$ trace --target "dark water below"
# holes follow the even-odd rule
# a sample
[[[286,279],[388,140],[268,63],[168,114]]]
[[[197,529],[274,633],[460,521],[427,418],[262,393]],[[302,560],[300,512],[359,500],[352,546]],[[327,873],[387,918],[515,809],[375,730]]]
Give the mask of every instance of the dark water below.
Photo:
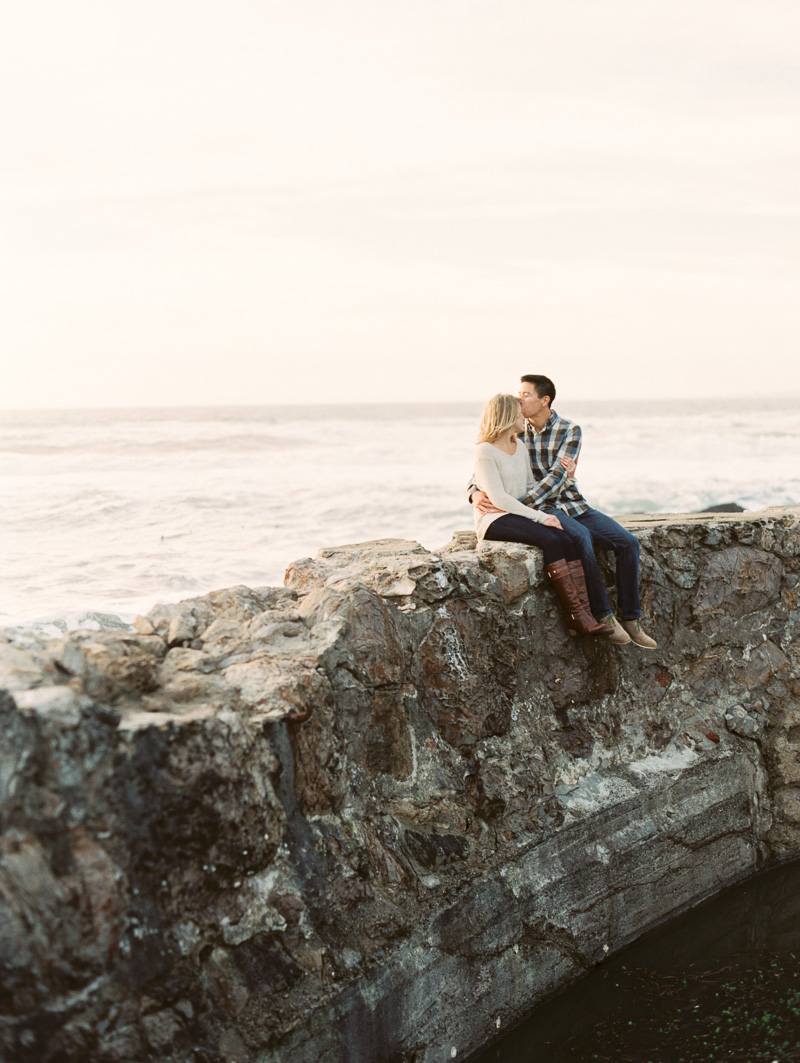
[[[800,1061],[800,864],[799,860],[742,882],[612,957],[559,996],[534,1011],[529,1018],[475,1059],[472,1063],[560,1063],[564,1061],[631,1063],[702,1063],[719,1060],[758,1063]]]

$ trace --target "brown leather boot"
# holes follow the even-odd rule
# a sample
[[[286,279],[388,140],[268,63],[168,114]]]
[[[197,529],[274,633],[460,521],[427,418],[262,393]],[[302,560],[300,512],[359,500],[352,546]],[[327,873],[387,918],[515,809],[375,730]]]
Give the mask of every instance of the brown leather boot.
[[[578,596],[580,606],[590,619],[594,620],[590,604],[583,566],[581,560],[577,559],[566,563]],[[595,624],[601,629],[590,632],[596,636],[609,636],[613,633],[603,624],[595,620]]]
[[[548,576],[559,600],[567,615],[568,623],[571,633],[576,632],[583,635],[601,636],[606,633],[603,625],[597,623],[589,610],[583,607],[566,560],[562,559],[547,565]]]

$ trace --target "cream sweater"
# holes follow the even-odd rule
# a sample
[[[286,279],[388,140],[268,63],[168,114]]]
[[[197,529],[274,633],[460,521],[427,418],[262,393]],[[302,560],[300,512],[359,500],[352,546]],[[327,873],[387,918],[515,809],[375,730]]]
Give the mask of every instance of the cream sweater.
[[[505,513],[513,513],[541,523],[547,519],[548,514],[524,505],[518,499],[527,494],[536,484],[531,467],[528,449],[525,443],[518,439],[515,453],[511,456],[486,441],[476,446],[474,483],[488,495],[492,504],[505,512],[482,515],[475,509],[475,527],[478,538],[482,539],[490,524]]]

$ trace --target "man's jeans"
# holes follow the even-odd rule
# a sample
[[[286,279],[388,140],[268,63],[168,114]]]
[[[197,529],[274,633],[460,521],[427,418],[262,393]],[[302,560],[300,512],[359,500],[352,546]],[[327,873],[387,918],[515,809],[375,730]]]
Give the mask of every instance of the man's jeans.
[[[596,549],[613,550],[616,556],[616,579],[618,606],[623,620],[640,619],[641,613],[638,585],[639,559],[639,544],[637,538],[611,518],[601,512],[591,509],[577,517],[571,517],[558,507],[548,506],[545,511],[558,517],[564,529],[574,540],[583,565],[591,608],[596,619],[601,619],[613,611],[610,606],[595,554]]]

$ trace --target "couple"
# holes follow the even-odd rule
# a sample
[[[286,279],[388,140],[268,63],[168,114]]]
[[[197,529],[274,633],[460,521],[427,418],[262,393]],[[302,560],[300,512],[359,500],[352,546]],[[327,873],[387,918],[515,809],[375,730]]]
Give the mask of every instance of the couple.
[[[482,415],[476,450],[475,471],[469,488],[478,539],[518,542],[541,547],[554,589],[569,618],[570,633],[598,636],[618,646],[632,642],[643,648],[656,649],[656,642],[643,630],[638,588],[639,544],[635,537],[610,517],[590,508],[575,484],[574,476],[581,445],[581,428],[559,417],[552,407],[556,392],[552,381],[543,375],[523,375],[518,397],[501,393],[489,401]],[[595,555],[597,547],[614,550],[616,556],[618,605],[623,618],[621,624],[611,609]]]

